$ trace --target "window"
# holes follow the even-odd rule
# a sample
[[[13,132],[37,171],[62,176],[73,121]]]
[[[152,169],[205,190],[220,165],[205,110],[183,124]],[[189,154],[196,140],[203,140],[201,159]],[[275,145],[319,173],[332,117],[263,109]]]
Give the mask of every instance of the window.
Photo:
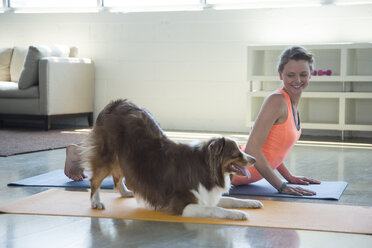
[[[97,0],[9,0],[9,4],[11,8],[71,8],[69,7],[74,8],[80,7],[78,8],[87,7],[97,7]]]
[[[104,0],[104,7],[114,11],[116,9],[124,11],[157,11],[186,10],[203,10],[203,5],[201,0],[157,0],[159,1],[153,0]]]
[[[203,5],[201,4],[201,0],[161,0],[157,1],[153,0],[104,0],[104,7],[113,10],[117,9],[125,11],[157,11],[186,10],[203,10]]]
[[[227,9],[230,5],[230,7],[243,8],[281,8],[290,7],[313,6],[321,6],[321,0],[230,0],[232,1],[226,0],[208,0],[207,2],[213,6],[217,8],[222,7],[226,7]]]
[[[337,5],[349,5],[366,4],[371,4],[372,2],[372,0],[335,0],[331,1],[331,0],[327,2],[331,2]]]
[[[162,6],[183,5],[197,5],[201,3],[201,1],[199,0],[157,0],[159,1],[153,0],[105,0],[104,2],[104,6],[107,7],[137,7],[141,6],[143,7],[148,6],[153,7],[158,6]]]
[[[367,4],[371,4],[372,0],[207,0],[206,2],[213,8],[219,9],[220,8],[238,8],[236,9],[243,8],[275,8],[296,7],[316,6],[329,5],[346,5]]]
[[[0,10],[5,11],[11,10],[18,12],[26,11],[27,12],[55,12],[61,11],[70,12],[78,11],[79,12],[92,11],[96,12],[101,10],[126,12],[139,11],[157,11],[186,10],[221,9],[274,8],[301,7],[329,5],[347,5],[368,4],[372,4],[372,0],[0,0]]]

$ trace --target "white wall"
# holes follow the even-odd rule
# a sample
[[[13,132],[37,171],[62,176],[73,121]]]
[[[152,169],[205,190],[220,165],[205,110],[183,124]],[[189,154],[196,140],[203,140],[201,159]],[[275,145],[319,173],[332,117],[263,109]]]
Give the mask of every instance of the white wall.
[[[186,12],[131,13],[127,14],[111,13],[59,14],[26,14],[6,13],[0,14],[0,46],[40,44],[66,44],[79,46],[80,56],[92,58],[96,65],[96,81],[95,116],[111,99],[126,98],[150,110],[164,129],[172,129],[248,132],[245,121],[247,83],[246,78],[247,68],[247,44],[293,44],[355,42],[372,42],[372,4],[364,6],[342,7],[329,6],[318,8],[294,8],[286,9],[217,11],[213,10]]]

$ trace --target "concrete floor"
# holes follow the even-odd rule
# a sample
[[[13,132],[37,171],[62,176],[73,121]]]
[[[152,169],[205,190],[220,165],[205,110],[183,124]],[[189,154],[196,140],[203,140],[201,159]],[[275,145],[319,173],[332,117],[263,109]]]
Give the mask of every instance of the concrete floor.
[[[27,247],[64,247],[176,247],[303,247],[372,247],[372,236],[340,233],[264,228],[226,226],[199,224],[172,223],[95,218],[0,214],[0,247],[22,248]],[[328,142],[300,141],[295,147],[286,161],[288,167],[295,175],[304,175],[318,179],[331,181],[338,180],[348,181],[349,185],[339,201],[315,200],[258,197],[254,199],[284,201],[291,201],[372,206],[372,144],[345,144]],[[6,187],[7,183],[64,167],[65,149],[54,150],[7,157],[0,157],[0,205],[4,205],[30,195],[46,190],[48,188],[30,188]],[[195,133],[167,132],[171,138],[183,142],[195,139],[206,139],[215,134]],[[246,141],[247,135],[231,135],[241,143]]]

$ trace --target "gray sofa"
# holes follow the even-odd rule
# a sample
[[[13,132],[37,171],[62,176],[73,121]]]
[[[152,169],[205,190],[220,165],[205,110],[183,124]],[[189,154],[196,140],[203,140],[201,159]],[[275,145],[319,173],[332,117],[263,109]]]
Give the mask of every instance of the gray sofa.
[[[50,130],[52,120],[57,119],[79,117],[83,116],[87,117],[90,127],[93,123],[94,83],[94,65],[91,59],[76,58],[77,49],[73,47],[61,46],[32,46],[28,47],[22,47],[0,48],[0,126],[3,120],[10,119],[34,119],[43,120],[45,130]]]

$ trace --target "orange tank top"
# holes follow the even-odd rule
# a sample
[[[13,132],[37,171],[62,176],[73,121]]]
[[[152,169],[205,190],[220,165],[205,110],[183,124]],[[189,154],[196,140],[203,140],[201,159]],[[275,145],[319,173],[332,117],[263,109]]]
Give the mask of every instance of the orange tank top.
[[[280,124],[273,125],[262,148],[265,157],[273,170],[280,166],[283,162],[290,152],[292,148],[299,138],[301,134],[300,122],[296,127],[295,119],[293,112],[293,108],[292,103],[289,96],[285,91],[281,89],[276,89],[284,95],[287,105],[287,118],[284,123]],[[251,177],[243,183],[251,183],[262,179],[262,177],[254,166],[252,166],[247,168],[251,174]]]
[[[285,122],[281,124],[273,125],[263,146],[262,150],[265,156],[271,167],[277,168],[284,160],[288,155],[294,145],[300,137],[301,133],[300,123],[297,128],[295,121],[295,117],[293,111],[293,106],[290,99],[289,95],[283,89],[278,89],[284,96],[286,100],[287,106],[287,118]]]

